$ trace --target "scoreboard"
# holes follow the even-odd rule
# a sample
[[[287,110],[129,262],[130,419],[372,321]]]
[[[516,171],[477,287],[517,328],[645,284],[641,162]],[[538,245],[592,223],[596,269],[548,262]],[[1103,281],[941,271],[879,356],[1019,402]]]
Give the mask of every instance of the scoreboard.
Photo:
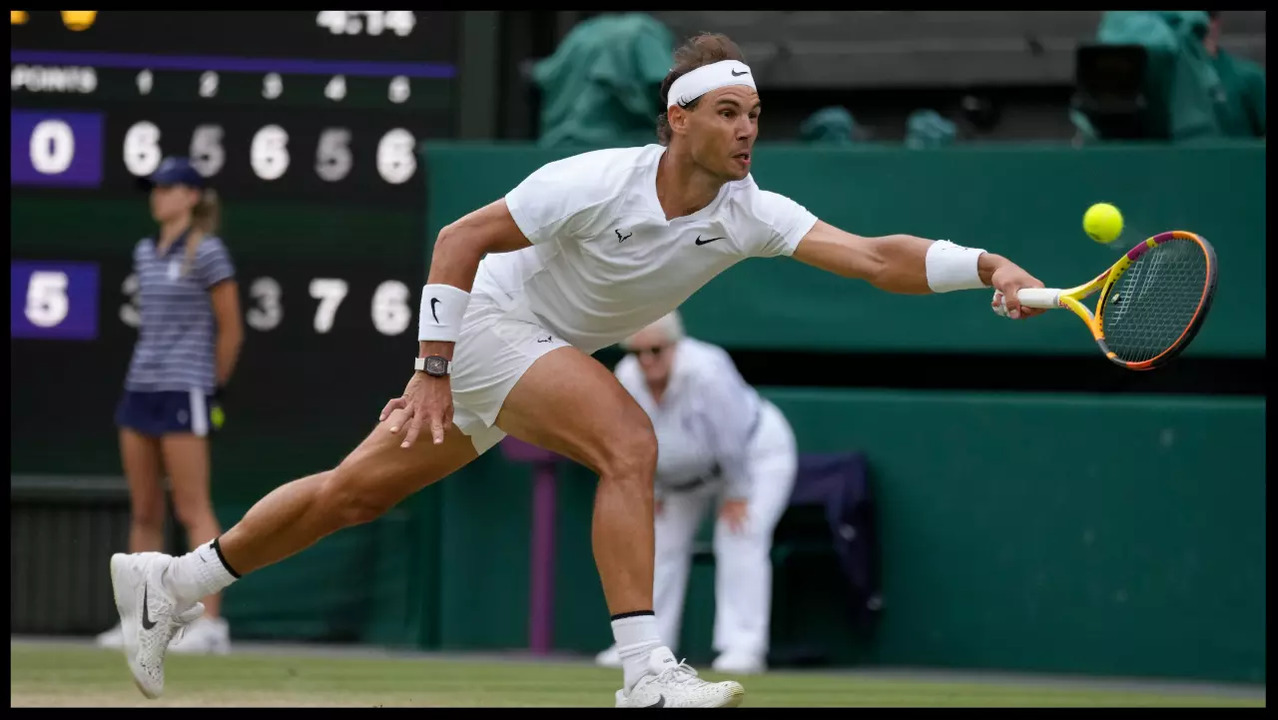
[[[461,13],[426,11],[105,11],[11,11],[11,411],[14,472],[97,472],[107,458],[119,472],[111,416],[137,332],[137,281],[130,264],[133,244],[153,231],[145,194],[137,186],[168,155],[189,155],[223,200],[222,235],[235,262],[247,337],[228,401],[227,437],[287,426],[304,446],[353,447],[387,398],[403,388],[416,347],[414,322],[417,289],[425,279],[425,186],[417,149],[423,140],[454,137],[457,126]],[[59,451],[58,435],[82,438],[80,454]],[[69,417],[59,410],[68,401],[86,409]],[[50,437],[45,421],[65,428]]]
[[[72,31],[57,12],[31,11],[21,24],[11,25],[11,185],[88,187],[109,190],[130,189],[134,178],[150,174],[164,154],[188,154],[213,181],[237,196],[343,201],[350,198],[391,204],[420,198],[414,147],[420,139],[453,135],[459,26],[456,13],[401,11],[99,11],[89,27]]]

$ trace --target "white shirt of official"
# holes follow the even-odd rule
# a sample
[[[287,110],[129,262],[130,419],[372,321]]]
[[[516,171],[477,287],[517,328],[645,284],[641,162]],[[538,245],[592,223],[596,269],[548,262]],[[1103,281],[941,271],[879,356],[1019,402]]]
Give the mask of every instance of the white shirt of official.
[[[675,347],[670,377],[660,403],[654,399],[635,356],[624,357],[615,370],[618,380],[650,417],[658,440],[658,460],[655,487],[658,494],[698,480],[711,478],[716,465],[720,468],[728,497],[747,498],[750,493],[750,474],[746,463],[752,435],[758,424],[761,400],[756,390],[744,381],[728,354],[722,348],[691,338],[682,338]]]
[[[546,327],[583,352],[591,353],[616,343],[673,310],[716,275],[744,258],[790,255],[817,218],[790,198],[761,190],[750,176],[724,185],[710,205],[690,215],[667,220],[656,193],[657,167],[665,147],[657,145],[588,152],[543,165],[507,194],[505,199],[512,218],[534,247],[484,257],[471,292],[500,299],[521,301]]]

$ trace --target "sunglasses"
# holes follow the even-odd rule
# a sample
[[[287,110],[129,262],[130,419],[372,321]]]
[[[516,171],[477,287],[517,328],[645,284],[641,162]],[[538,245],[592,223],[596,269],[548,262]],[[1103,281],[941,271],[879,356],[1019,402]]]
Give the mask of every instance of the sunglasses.
[[[655,346],[637,348],[633,347],[626,348],[626,353],[641,357],[646,354],[651,354],[654,358],[659,357],[668,346],[664,345],[653,345]]]

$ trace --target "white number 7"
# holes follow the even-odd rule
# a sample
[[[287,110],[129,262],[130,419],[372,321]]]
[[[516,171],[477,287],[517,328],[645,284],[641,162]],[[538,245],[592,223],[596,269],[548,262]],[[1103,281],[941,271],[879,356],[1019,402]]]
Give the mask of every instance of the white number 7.
[[[329,332],[332,326],[337,309],[348,291],[348,283],[341,279],[316,278],[311,281],[309,288],[310,296],[320,301],[315,314],[314,324],[315,332],[323,334]]]

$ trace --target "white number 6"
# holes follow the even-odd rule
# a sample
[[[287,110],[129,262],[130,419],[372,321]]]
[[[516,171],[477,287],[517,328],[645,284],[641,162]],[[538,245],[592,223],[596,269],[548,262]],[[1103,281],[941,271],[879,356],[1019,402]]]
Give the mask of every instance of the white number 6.
[[[406,285],[398,280],[388,280],[381,283],[374,292],[372,304],[372,321],[377,331],[385,335],[394,336],[401,334],[408,328],[413,316],[413,312],[408,305],[410,293]]]

